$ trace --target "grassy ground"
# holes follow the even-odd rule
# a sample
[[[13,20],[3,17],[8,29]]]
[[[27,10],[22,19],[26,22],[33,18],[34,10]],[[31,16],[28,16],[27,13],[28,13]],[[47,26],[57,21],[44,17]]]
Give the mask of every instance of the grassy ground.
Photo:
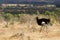
[[[48,28],[47,32],[48,30],[48,33],[46,33],[46,29],[42,30],[42,32],[40,32],[40,27],[42,26],[37,25],[36,21],[35,17],[36,19],[36,16],[40,17],[38,18],[44,18],[42,17],[47,18],[49,18],[44,15],[34,15],[24,14],[23,15],[19,15],[21,16],[17,19],[15,16],[14,18],[10,17],[13,18],[9,20],[11,21],[6,21],[3,17],[0,19],[0,40],[60,40],[60,24],[57,22],[53,23],[53,25],[51,27],[49,24]],[[6,23],[8,22],[8,24]],[[15,20],[12,20],[13,19]]]

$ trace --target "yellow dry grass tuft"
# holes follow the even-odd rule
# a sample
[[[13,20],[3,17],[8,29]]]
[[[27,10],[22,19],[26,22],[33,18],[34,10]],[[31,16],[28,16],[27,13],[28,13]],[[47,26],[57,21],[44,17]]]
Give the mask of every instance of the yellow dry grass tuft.
[[[0,21],[0,40],[60,40],[60,24],[56,22],[54,25],[50,26],[48,26],[48,33],[45,32],[45,30],[42,30],[42,32],[39,31],[41,26],[38,26],[36,22],[35,17],[38,15],[34,15],[24,14],[24,16],[20,17],[22,21],[23,20],[23,23],[21,23],[21,21],[15,21],[14,19],[14,23],[11,24],[11,21],[8,22],[8,27],[7,28],[5,27],[6,23],[3,19],[2,24]],[[44,17],[46,16],[42,15],[37,17],[43,18],[41,17],[43,16]],[[25,22],[24,23],[24,21],[25,21]]]

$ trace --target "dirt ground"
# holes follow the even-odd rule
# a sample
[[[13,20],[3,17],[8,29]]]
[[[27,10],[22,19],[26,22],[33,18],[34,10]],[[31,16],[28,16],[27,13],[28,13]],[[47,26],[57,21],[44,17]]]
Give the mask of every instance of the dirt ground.
[[[29,24],[28,26],[28,23],[24,24],[20,24],[19,22],[15,22],[12,26],[12,24],[8,24],[8,27],[5,27],[6,23],[7,22],[1,22],[0,25],[0,40],[60,40],[60,24],[58,23],[57,23],[52,26],[48,26],[48,33],[44,30],[43,29],[40,33],[39,29],[40,31],[40,26],[39,26],[36,24]]]
[[[9,22],[7,26],[6,24],[8,23],[6,22],[2,19],[1,21],[0,19],[0,40],[60,40],[60,23],[58,23],[58,22],[52,25],[53,26],[50,25],[48,26],[47,31],[46,33],[46,29],[45,29],[40,32],[40,27],[42,26],[37,25],[35,18],[32,18],[36,16],[34,15],[35,16],[28,15],[22,16],[23,19],[19,19],[22,20],[20,21],[25,23],[20,23],[19,21],[16,22],[15,20],[14,23]],[[42,17],[44,17],[43,15]],[[41,15],[40,16],[41,18]],[[31,18],[31,19],[30,20],[30,18]],[[34,22],[34,20],[35,20],[35,21]]]

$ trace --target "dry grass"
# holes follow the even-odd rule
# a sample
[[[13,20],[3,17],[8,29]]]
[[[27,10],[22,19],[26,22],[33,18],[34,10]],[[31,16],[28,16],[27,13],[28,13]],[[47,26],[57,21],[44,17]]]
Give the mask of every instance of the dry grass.
[[[38,26],[36,22],[35,17],[38,16],[40,18],[45,17],[47,16],[41,15],[33,15],[25,14],[21,17],[20,21],[14,21],[14,23],[11,23],[11,20],[8,24],[8,27],[7,28],[5,27],[6,23],[4,20],[1,22],[0,23],[0,40],[60,40],[60,24],[56,22],[56,23],[51,26],[48,27],[48,32],[47,34],[45,30],[42,30],[42,32],[38,31],[40,30],[40,26]],[[21,21],[22,21],[22,22],[21,23]]]

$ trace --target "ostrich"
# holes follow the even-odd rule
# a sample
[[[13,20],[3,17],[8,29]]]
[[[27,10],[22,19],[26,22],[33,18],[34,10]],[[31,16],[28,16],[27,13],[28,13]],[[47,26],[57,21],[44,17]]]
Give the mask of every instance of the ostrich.
[[[38,18],[37,16],[36,18],[37,24],[41,26],[40,31],[41,33],[42,28],[45,27],[46,27],[46,32],[47,30],[47,26],[50,22],[50,19],[43,18],[39,19]]]

